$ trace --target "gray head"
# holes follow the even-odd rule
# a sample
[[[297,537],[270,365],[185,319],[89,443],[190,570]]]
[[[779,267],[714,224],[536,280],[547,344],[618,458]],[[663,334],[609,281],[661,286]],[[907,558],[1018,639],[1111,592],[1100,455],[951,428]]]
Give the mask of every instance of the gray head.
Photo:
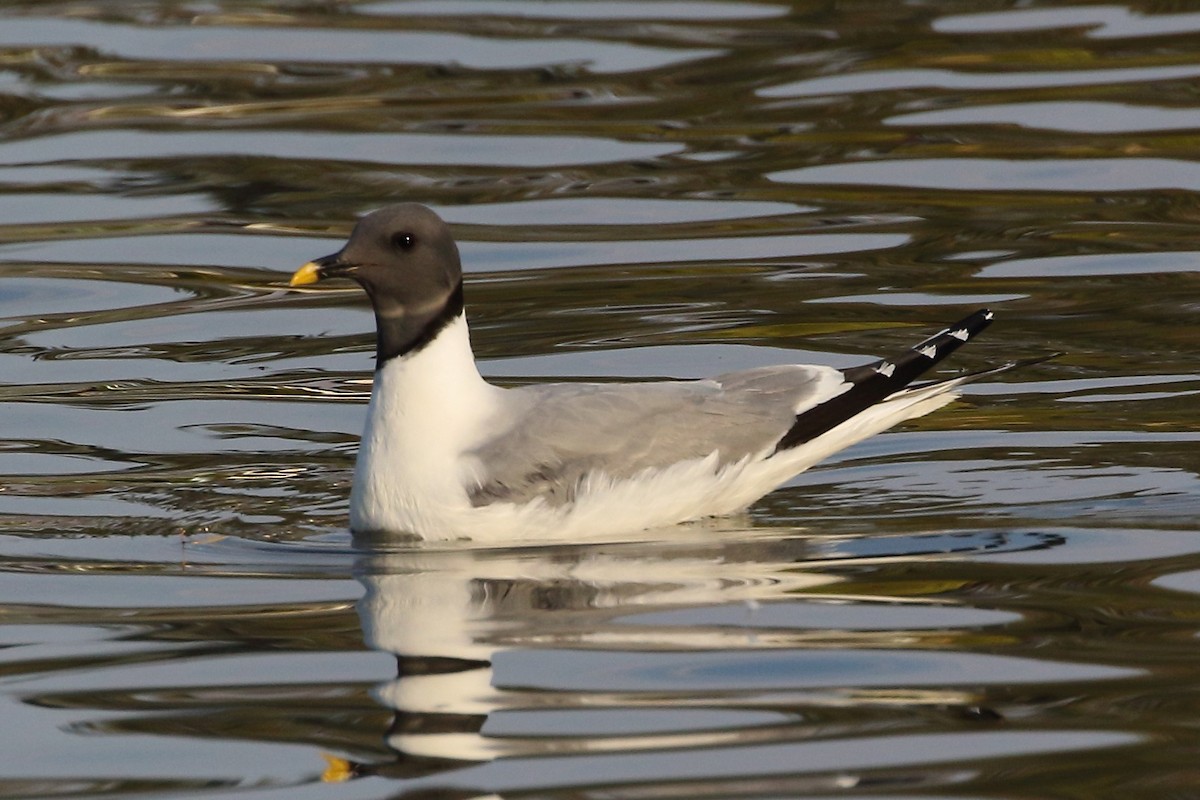
[[[364,217],[356,224],[347,243],[339,252],[309,262],[293,275],[290,286],[298,286],[332,278],[350,278],[364,288],[374,308],[377,327],[377,368],[389,359],[418,351],[463,311],[462,272],[458,251],[447,225],[431,210],[418,204],[404,203],[385,207]]]

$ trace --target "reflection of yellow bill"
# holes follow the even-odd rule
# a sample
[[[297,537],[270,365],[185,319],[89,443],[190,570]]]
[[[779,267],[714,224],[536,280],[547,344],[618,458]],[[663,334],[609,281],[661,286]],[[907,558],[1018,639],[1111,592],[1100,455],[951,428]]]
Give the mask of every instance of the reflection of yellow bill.
[[[322,774],[321,778],[324,783],[338,783],[347,781],[354,776],[354,771],[352,765],[344,759],[334,756],[330,754],[322,753],[322,757],[324,758],[328,765]]]
[[[294,273],[289,282],[289,286],[294,287],[316,283],[319,279],[319,266],[314,262],[308,262]]]

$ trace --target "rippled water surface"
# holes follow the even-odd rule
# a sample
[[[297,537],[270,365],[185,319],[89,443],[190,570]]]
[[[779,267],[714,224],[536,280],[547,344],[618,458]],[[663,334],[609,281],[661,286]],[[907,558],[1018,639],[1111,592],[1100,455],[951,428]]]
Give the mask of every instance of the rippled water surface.
[[[1200,15],[1188,3],[981,0],[845,2],[187,1],[16,0],[0,6],[0,795],[7,797],[686,798],[1179,798],[1199,796],[1200,451],[1197,223],[1200,218]],[[846,366],[892,352],[985,303],[998,313],[987,335],[954,357],[953,370],[1062,351],[1060,358],[974,386],[960,403],[840,454],[731,519],[688,526],[647,540],[531,547],[415,546],[356,550],[346,529],[348,484],[372,370],[372,318],[356,289],[287,292],[284,283],[297,264],[336,249],[358,214],[399,199],[427,202],[453,223],[465,258],[475,345],[486,375],[505,384],[550,378],[692,376],[791,359]]]

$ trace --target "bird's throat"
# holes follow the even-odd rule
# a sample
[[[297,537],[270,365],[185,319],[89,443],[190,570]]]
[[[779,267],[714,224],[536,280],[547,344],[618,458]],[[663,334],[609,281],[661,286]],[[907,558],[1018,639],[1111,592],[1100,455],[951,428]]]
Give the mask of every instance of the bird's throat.
[[[461,280],[441,304],[428,309],[408,309],[391,313],[391,309],[382,309],[376,304],[375,311],[377,330],[377,370],[393,359],[417,353],[435,339],[446,327],[463,313],[463,286]]]

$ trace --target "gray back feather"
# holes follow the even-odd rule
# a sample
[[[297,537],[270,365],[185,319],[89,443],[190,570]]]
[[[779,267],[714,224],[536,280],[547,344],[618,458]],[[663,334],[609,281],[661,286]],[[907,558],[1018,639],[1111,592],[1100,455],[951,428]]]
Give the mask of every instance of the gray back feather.
[[[786,365],[731,373],[707,380],[620,384],[551,384],[507,390],[508,417],[505,428],[474,452],[486,470],[479,486],[470,493],[474,506],[499,502],[523,503],[540,496],[553,506],[571,502],[579,485],[592,473],[618,480],[632,477],[646,469],[663,468],[680,461],[701,458],[715,452],[720,466],[773,446],[794,421],[797,406],[817,401],[818,383],[832,368]]]

